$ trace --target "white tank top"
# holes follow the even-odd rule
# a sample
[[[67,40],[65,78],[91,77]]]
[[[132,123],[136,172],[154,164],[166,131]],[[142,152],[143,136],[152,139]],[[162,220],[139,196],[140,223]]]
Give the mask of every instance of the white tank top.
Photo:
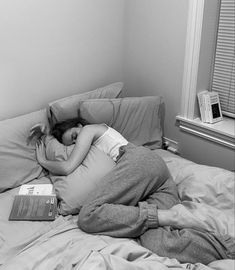
[[[126,145],[129,143],[128,142],[119,132],[112,128],[108,126],[106,127],[108,128],[104,133],[104,134],[99,137],[93,144],[95,146],[100,150],[104,152],[109,156],[110,156],[115,162],[119,154],[119,148],[124,145]]]

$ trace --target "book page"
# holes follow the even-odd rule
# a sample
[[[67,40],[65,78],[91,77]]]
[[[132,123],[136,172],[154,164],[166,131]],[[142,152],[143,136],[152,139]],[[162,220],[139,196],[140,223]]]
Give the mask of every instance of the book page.
[[[26,184],[21,186],[18,194],[21,195],[52,195],[53,193],[53,185],[51,184]]]

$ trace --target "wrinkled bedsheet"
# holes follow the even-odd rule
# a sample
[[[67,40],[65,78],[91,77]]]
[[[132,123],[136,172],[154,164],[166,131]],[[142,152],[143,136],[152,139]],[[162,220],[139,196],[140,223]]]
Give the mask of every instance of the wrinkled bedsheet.
[[[182,222],[187,222],[187,224],[182,224],[182,228],[184,226],[205,230],[209,232],[228,237],[235,241],[235,173],[221,168],[197,164],[188,160],[187,160],[163,150],[156,150],[166,163],[172,175],[174,180],[177,184],[180,198],[183,204],[176,206],[176,208],[182,216],[187,218],[182,219]]]
[[[106,236],[99,236],[87,234],[78,229],[75,218],[71,216],[64,217],[60,216],[53,222],[49,226],[45,225],[45,231],[41,236],[35,237],[32,236],[31,241],[26,241],[12,250],[8,257],[0,268],[5,270],[12,269],[39,269],[43,270],[48,269],[81,269],[86,270],[90,269],[111,270],[117,269],[118,270],[126,269],[131,270],[148,270],[160,269],[158,270],[172,269],[176,270],[178,269],[209,270],[214,269],[229,270],[233,269],[234,262],[230,260],[217,261],[208,266],[200,264],[179,264],[178,260],[160,257],[137,244],[134,240],[113,238]],[[220,263],[223,268],[218,268]]]
[[[181,264],[175,259],[164,258],[157,255],[142,247],[133,240],[124,238],[114,238],[106,236],[88,234],[82,231],[77,227],[76,220],[77,216],[58,216],[54,222],[7,221],[14,197],[18,192],[19,187],[0,194],[0,269],[17,269],[21,270],[32,269],[40,270],[55,269],[74,269],[85,270],[92,269],[105,270],[126,269],[131,270],[174,269],[209,270],[230,270],[235,269],[235,261],[231,260],[224,260],[216,261],[206,266],[202,264]],[[234,240],[234,174],[222,169],[199,165],[171,154],[162,150],[156,150],[163,158],[166,162],[179,188],[179,193],[183,204],[175,206],[180,215],[187,217],[187,226],[201,229],[227,236]],[[46,183],[50,180],[45,177],[34,181]]]

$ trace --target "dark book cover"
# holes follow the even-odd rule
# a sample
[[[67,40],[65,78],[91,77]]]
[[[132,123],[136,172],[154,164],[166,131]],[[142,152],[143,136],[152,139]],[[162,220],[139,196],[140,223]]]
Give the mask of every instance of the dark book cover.
[[[55,195],[16,195],[14,199],[12,209],[9,218],[9,220],[23,220],[44,221],[50,221],[55,220],[55,218],[57,211],[57,199]]]

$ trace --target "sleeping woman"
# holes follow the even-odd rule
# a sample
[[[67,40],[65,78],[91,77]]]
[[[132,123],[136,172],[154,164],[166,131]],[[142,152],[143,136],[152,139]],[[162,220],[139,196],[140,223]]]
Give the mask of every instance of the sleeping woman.
[[[47,160],[43,140],[38,140],[36,146],[36,157],[41,166],[54,174],[67,175],[73,172],[83,161],[92,145],[104,152],[113,159],[116,165],[102,180],[99,186],[89,194],[78,216],[78,227],[89,233],[102,234],[117,237],[127,237],[136,238],[139,243],[159,255],[177,259],[182,263],[188,262],[195,263],[199,262],[207,264],[215,260],[228,258],[225,248],[225,244],[218,238],[206,232],[187,228],[177,229],[177,212],[173,207],[180,203],[176,186],[165,163],[157,153],[142,146],[136,146],[125,139],[119,132],[104,124],[90,124],[79,116],[75,119],[71,119],[55,124],[50,133],[60,142],[67,146],[74,144],[73,150],[67,161],[53,161]]]

